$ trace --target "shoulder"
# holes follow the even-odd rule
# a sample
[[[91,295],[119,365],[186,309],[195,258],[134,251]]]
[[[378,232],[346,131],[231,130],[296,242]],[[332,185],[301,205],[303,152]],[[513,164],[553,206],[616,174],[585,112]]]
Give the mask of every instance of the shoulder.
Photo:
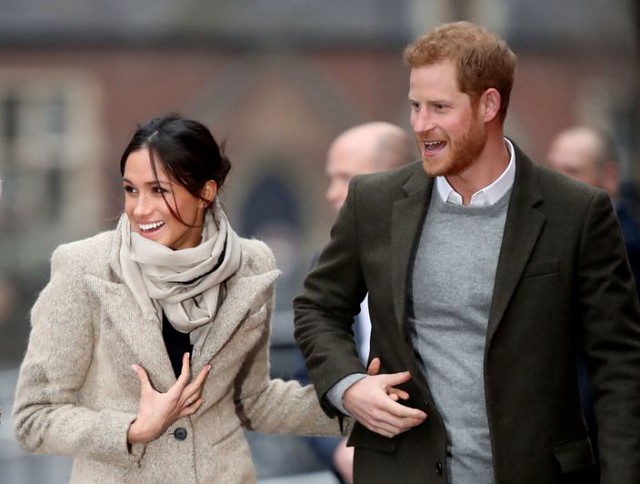
[[[425,193],[431,180],[426,174],[419,160],[408,165],[388,171],[355,176],[350,183],[346,205],[353,204],[366,211],[377,211],[398,199],[421,192]]]
[[[422,166],[422,162],[419,160],[388,171],[355,176],[353,180],[361,188],[387,191],[396,189],[403,186],[407,181],[415,177],[426,180],[427,176],[424,171]]]
[[[552,200],[567,206],[589,204],[595,198],[608,198],[608,194],[604,190],[582,182],[573,179],[563,174],[557,172],[545,166],[535,163],[534,168],[536,176],[541,192],[546,200]]]
[[[604,190],[573,179],[550,168],[529,159],[516,145],[516,188],[524,188],[537,191],[546,204],[554,207],[559,205],[566,209],[589,206],[595,200],[609,201],[608,195]]]
[[[52,269],[76,270],[84,274],[93,274],[102,271],[107,265],[112,251],[115,234],[115,230],[109,230],[90,237],[69,243],[62,244],[55,249],[52,255]]]
[[[240,243],[242,251],[242,265],[246,267],[249,271],[257,274],[267,272],[276,268],[276,263],[274,253],[265,242],[255,239],[240,238]]]

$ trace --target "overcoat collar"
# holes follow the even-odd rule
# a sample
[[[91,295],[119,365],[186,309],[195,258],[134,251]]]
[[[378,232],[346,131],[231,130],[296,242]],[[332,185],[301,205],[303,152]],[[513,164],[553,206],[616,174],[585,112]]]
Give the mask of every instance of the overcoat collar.
[[[539,206],[542,202],[542,196],[538,184],[534,165],[513,142],[516,154],[516,175],[509,204],[497,268],[495,284],[488,322],[487,341],[490,341],[501,321],[545,222],[545,217]],[[392,209],[391,238],[392,277],[393,299],[397,320],[401,325],[401,332],[407,332],[409,280],[435,180],[425,174],[420,164],[416,163],[415,167],[399,192]]]
[[[159,391],[166,391],[175,383],[176,379],[166,351],[161,328],[162,324],[153,310],[142,310],[132,293],[123,281],[119,258],[120,242],[118,237],[114,237],[111,249],[110,262],[112,274],[107,280],[93,276],[86,276],[89,284],[100,297],[103,322],[108,328],[118,332],[122,340],[132,351],[132,363],[137,363],[147,371],[155,388]],[[225,282],[226,295],[214,319],[209,326],[209,330],[203,337],[202,352],[192,355],[191,372],[194,376],[215,356],[236,331],[253,306],[280,274],[278,270],[272,270],[256,275],[250,268],[250,261],[245,257],[244,252],[239,270]]]

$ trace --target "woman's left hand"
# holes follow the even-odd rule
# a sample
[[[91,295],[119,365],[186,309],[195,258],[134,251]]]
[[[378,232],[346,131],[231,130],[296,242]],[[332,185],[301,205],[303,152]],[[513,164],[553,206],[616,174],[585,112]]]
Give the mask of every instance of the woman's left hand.
[[[193,382],[189,383],[190,367],[189,353],[184,353],[181,373],[176,382],[166,393],[160,393],[153,388],[150,382],[146,370],[135,363],[132,367],[141,383],[141,394],[137,417],[130,425],[127,436],[129,443],[146,443],[158,437],[177,419],[195,413],[202,404],[201,394],[205,379],[211,368],[210,364],[204,367]]]

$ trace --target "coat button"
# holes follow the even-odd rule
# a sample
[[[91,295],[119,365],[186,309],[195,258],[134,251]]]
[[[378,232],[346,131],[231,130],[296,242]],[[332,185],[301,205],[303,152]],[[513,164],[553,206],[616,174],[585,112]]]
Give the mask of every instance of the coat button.
[[[439,460],[437,463],[436,461],[435,467],[436,473],[439,475],[441,475],[443,471],[443,467],[441,462]]]
[[[175,439],[181,441],[185,440],[187,437],[187,430],[181,427],[177,427],[173,433]]]

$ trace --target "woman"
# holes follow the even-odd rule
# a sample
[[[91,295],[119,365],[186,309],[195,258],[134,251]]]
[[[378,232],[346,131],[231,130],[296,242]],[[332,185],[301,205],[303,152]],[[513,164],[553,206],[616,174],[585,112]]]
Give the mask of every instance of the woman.
[[[78,242],[62,245],[53,253],[51,278],[32,309],[32,328],[27,352],[21,367],[14,407],[14,425],[19,442],[31,452],[73,455],[72,482],[207,482],[244,483],[256,481],[243,428],[267,432],[302,434],[339,434],[337,421],[331,421],[321,412],[313,387],[268,378],[268,338],[277,272],[271,251],[261,241],[238,238],[216,198],[231,165],[206,127],[197,122],[172,115],[151,120],[138,128],[120,160],[126,210],[115,229]],[[196,377],[189,383],[191,371]]]

